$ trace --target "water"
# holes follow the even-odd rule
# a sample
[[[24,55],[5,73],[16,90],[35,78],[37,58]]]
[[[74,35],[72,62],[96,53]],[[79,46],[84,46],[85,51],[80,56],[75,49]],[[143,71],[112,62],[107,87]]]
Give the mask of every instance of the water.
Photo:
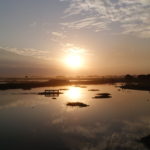
[[[7,149],[19,149],[23,150],[32,149],[32,150],[36,149],[45,150],[49,149],[56,150],[131,150],[147,150],[147,147],[137,141],[142,137],[150,134],[150,93],[145,91],[123,90],[119,90],[113,85],[87,85],[87,88],[83,88],[75,86],[65,86],[57,87],[57,89],[67,88],[68,90],[63,91],[64,94],[60,95],[56,99],[52,99],[52,97],[46,97],[42,95],[38,95],[35,93],[44,91],[46,88],[38,88],[27,91],[21,90],[14,90],[0,91],[0,149],[4,150]],[[112,98],[106,99],[92,99],[98,92],[108,92],[112,94]],[[83,108],[66,106],[67,102],[75,102],[78,101],[90,105]],[[90,89],[98,89],[101,91],[87,91]]]

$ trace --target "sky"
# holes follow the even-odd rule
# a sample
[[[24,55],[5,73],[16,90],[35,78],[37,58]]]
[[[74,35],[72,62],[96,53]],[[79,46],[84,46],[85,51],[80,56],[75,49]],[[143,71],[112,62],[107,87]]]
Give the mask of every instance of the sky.
[[[32,76],[43,76],[64,75],[68,76],[75,75],[112,75],[135,74],[146,74],[150,73],[150,0],[0,0],[0,76],[23,76],[27,75]],[[76,55],[80,57],[80,61],[78,59],[74,62],[66,62],[67,57],[73,56]],[[77,67],[73,67],[73,64],[77,61],[82,63]]]

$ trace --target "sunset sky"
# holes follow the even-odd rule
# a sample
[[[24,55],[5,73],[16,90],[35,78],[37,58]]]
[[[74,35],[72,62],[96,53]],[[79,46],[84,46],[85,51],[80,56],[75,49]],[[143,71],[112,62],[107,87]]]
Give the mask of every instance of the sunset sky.
[[[131,74],[150,73],[150,0],[0,0],[0,76],[18,76],[31,75],[35,76],[64,75],[119,75],[130,73]]]

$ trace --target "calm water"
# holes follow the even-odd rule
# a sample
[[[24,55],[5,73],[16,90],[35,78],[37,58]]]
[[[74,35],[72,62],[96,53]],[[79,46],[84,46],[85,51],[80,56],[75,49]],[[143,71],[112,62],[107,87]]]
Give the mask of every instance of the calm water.
[[[150,93],[145,91],[121,90],[112,85],[89,85],[85,88],[70,86],[57,87],[57,89],[62,88],[67,88],[68,90],[62,92],[65,94],[59,95],[56,100],[51,97],[46,97],[42,95],[38,95],[35,93],[44,91],[46,88],[37,88],[29,91],[19,90],[14,90],[0,91],[0,150],[10,149],[27,150],[27,149],[56,150],[122,150],[146,150],[147,148],[142,144],[136,141],[142,137],[150,134]],[[92,97],[100,92],[108,92],[112,94],[112,98],[106,99],[93,99]],[[83,108],[66,106],[66,102],[77,102],[76,101],[82,102],[91,105]],[[87,91],[92,88],[101,90],[99,91]]]

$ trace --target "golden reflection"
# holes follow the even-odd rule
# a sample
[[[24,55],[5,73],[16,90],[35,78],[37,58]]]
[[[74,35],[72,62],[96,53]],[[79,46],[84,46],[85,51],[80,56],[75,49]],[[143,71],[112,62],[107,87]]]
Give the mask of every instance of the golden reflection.
[[[67,97],[71,99],[69,100],[72,100],[75,101],[73,100],[78,101],[81,97],[81,89],[77,87],[70,87],[68,91],[66,93]]]

